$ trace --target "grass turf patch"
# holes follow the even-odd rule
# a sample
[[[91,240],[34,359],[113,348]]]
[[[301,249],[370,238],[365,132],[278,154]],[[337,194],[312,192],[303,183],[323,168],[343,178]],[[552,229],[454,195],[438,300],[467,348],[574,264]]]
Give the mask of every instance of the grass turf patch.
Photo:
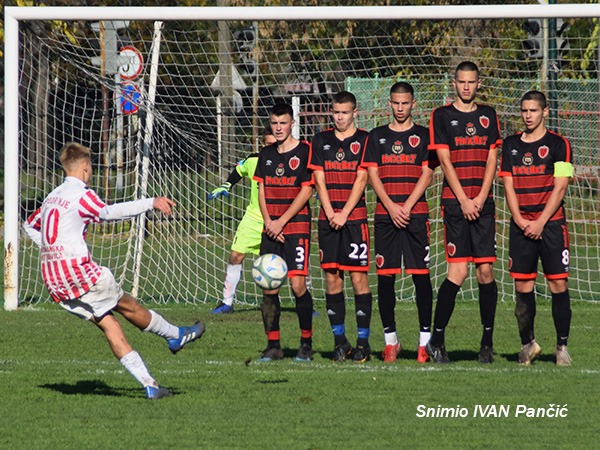
[[[413,302],[399,302],[396,309],[399,335],[405,349],[396,364],[386,365],[378,358],[384,343],[377,308],[373,313],[371,343],[374,353],[372,360],[364,364],[330,362],[334,343],[322,303],[316,305],[322,316],[314,319],[314,359],[310,364],[292,362],[299,342],[298,321],[290,305],[284,305],[281,324],[285,360],[267,364],[255,362],[266,343],[258,307],[238,307],[233,315],[210,316],[211,305],[159,307],[155,309],[176,324],[189,324],[199,317],[207,323],[206,335],[176,355],[170,354],[163,340],[124,324],[125,331],[157,380],[175,393],[175,397],[153,402],[145,400],[142,390],[112,355],[99,330],[50,304],[13,312],[0,311],[0,395],[5,412],[0,427],[0,448],[224,448],[282,448],[485,447],[584,447],[597,431],[600,363],[596,353],[600,311],[596,304],[574,301],[572,330],[569,348],[574,361],[570,368],[557,368],[553,361],[554,334],[549,301],[539,301],[536,334],[544,353],[532,367],[521,367],[515,362],[520,345],[511,301],[498,304],[495,339],[496,362],[486,367],[476,362],[480,333],[478,303],[469,301],[458,304],[447,331],[447,347],[453,363],[447,366],[416,363],[417,315]],[[517,407],[555,411],[558,406],[566,406],[566,417],[527,417],[524,412],[517,416]],[[467,417],[418,417],[425,407],[435,412],[467,413]],[[356,337],[352,302],[348,303],[347,334],[352,343]],[[506,417],[481,417],[482,409],[499,411],[501,406],[510,409]]]

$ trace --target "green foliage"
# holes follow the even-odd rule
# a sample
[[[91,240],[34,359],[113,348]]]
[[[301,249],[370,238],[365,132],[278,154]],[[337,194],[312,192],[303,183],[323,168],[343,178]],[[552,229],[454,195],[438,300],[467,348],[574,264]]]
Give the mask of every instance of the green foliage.
[[[592,21],[594,25],[593,30],[591,34],[588,42],[585,48],[584,55],[582,59],[581,68],[588,76],[586,78],[590,78],[594,76],[588,72],[593,70],[594,64],[597,58],[597,54],[598,42],[600,34],[600,20],[597,18],[593,18]]]
[[[13,312],[0,311],[0,392],[4,414],[0,426],[0,448],[267,448],[315,448],[584,448],[597,431],[600,363],[597,357],[597,340],[600,311],[595,304],[574,302],[570,351],[574,361],[572,368],[556,368],[551,355],[554,333],[548,301],[539,301],[536,331],[544,353],[532,367],[519,367],[515,358],[520,345],[510,299],[498,305],[495,346],[496,362],[484,367],[475,362],[480,328],[476,302],[459,303],[447,332],[448,351],[455,362],[447,367],[416,364],[417,315],[413,302],[400,302],[397,307],[398,328],[405,349],[398,363],[386,366],[377,358],[384,342],[376,308],[371,338],[374,360],[362,365],[347,363],[338,365],[331,363],[332,339],[324,309],[314,323],[316,356],[311,364],[293,363],[298,337],[297,319],[291,308],[283,308],[282,337],[287,359],[270,365],[255,362],[265,344],[259,309],[241,308],[226,318],[208,315],[209,306],[157,308],[161,314],[176,323],[188,323],[201,316],[208,322],[206,336],[173,357],[161,339],[124,324],[125,333],[144,359],[154,376],[177,395],[153,403],[143,398],[142,390],[111,354],[97,329],[52,305]],[[517,405],[539,408],[565,404],[569,414],[564,418],[538,418],[514,417]],[[416,418],[418,406],[469,409],[468,418]],[[510,417],[473,418],[475,405],[510,405]],[[354,320],[347,320],[348,336],[354,341]]]

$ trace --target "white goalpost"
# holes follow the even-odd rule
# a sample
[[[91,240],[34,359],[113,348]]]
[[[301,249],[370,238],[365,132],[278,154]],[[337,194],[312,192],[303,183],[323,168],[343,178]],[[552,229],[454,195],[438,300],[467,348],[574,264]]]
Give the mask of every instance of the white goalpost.
[[[600,155],[600,4],[535,5],[282,7],[4,7],[5,126],[4,153],[4,309],[50,300],[41,282],[37,249],[21,232],[21,224],[62,177],[56,154],[66,142],[80,141],[94,150],[95,175],[90,184],[109,203],[157,195],[173,197],[178,205],[172,218],[149,214],[130,222],[90,227],[88,238],[93,257],[112,269],[124,288],[146,302],[211,302],[219,299],[232,238],[249,198],[249,185],[239,182],[229,199],[207,200],[207,194],[222,182],[240,159],[256,150],[269,107],[281,99],[293,104],[298,117],[295,135],[306,140],[329,124],[327,110],[331,94],[343,89],[355,93],[359,104],[358,126],[368,130],[389,120],[386,92],[394,81],[407,80],[416,87],[415,121],[426,126],[431,110],[452,98],[450,79],[453,68],[464,58],[479,63],[484,81],[480,100],[497,108],[503,136],[519,131],[518,100],[525,91],[538,88],[549,94],[552,127],[571,140],[577,169],[566,198],[572,244],[571,296],[575,299],[597,301],[600,290]],[[501,185],[496,182],[498,261],[496,269],[501,299],[512,299],[512,284],[507,274],[508,214]],[[436,288],[445,275],[439,207],[440,173],[428,191],[432,223],[432,282]],[[310,263],[314,299],[324,299],[323,277],[319,267],[315,222]],[[239,302],[257,304],[260,294],[246,269],[237,294]],[[412,300],[412,283],[397,279],[397,299]],[[471,299],[478,286],[464,283],[461,299]],[[522,26],[532,21],[540,23],[539,35]],[[376,196],[367,188],[367,201],[372,209]],[[375,292],[376,278],[373,269],[370,281]],[[312,201],[315,218],[318,200]]]

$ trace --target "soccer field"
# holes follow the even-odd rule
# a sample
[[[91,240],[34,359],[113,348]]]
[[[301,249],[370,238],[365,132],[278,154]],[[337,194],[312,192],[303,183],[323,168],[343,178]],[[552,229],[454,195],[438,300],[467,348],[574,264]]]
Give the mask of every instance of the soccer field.
[[[574,361],[570,368],[556,368],[551,352],[555,339],[548,300],[538,305],[537,337],[544,351],[539,361],[527,368],[515,363],[519,342],[511,301],[499,303],[495,341],[496,363],[483,367],[476,362],[480,330],[477,302],[459,302],[447,331],[447,345],[453,365],[416,364],[417,317],[413,302],[399,302],[397,309],[399,335],[406,349],[396,364],[384,365],[379,358],[383,338],[378,311],[374,310],[371,343],[375,355],[367,364],[331,363],[332,339],[322,302],[316,305],[322,316],[315,318],[314,362],[308,364],[293,362],[299,336],[296,315],[287,303],[282,314],[282,341],[287,359],[273,363],[255,363],[265,343],[259,309],[241,306],[232,316],[210,316],[211,305],[157,307],[164,316],[177,323],[189,323],[199,317],[207,323],[206,335],[174,357],[161,339],[125,325],[126,332],[156,378],[175,393],[175,397],[153,402],[146,400],[137,384],[113,357],[97,329],[47,303],[13,312],[0,311],[0,393],[4,415],[0,428],[0,448],[315,448],[480,448],[574,448],[594,446],[600,414],[600,361],[597,355],[600,315],[597,303],[574,302],[570,351]],[[348,321],[348,337],[355,337],[353,319]]]

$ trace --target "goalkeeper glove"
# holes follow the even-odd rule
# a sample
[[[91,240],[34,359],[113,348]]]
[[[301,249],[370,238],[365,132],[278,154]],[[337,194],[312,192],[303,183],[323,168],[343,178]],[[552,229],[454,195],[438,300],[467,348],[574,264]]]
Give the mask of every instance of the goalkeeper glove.
[[[230,195],[229,191],[232,185],[228,182],[225,182],[220,186],[212,191],[208,196],[208,200],[212,200],[224,195],[224,196],[229,197]]]

